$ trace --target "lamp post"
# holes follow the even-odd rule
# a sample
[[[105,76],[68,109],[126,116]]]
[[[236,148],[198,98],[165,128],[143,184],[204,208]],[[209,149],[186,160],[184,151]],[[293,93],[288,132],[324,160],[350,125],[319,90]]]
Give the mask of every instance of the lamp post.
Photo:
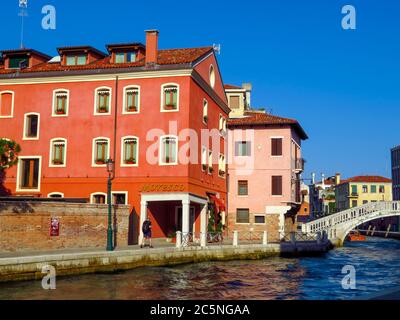
[[[113,239],[112,220],[112,201],[111,197],[112,183],[113,178],[114,180],[115,174],[115,169],[114,162],[112,159],[108,159],[106,163],[108,175],[107,190],[108,215],[108,219],[107,240],[107,251],[112,251],[114,250],[113,243]]]

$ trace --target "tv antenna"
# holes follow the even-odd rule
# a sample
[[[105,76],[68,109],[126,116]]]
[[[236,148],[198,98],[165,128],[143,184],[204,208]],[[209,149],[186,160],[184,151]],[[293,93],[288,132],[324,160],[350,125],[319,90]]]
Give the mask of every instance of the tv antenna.
[[[19,0],[19,6],[20,10],[18,15],[21,16],[21,39],[20,48],[23,49],[24,47],[23,41],[24,37],[24,17],[27,17],[28,15],[27,9],[28,5],[28,0]]]
[[[221,54],[221,44],[213,44],[213,48],[215,52],[219,55]]]

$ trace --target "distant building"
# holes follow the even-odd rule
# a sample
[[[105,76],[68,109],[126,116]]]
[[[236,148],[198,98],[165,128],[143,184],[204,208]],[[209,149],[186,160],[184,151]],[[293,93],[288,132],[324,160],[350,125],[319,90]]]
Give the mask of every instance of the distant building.
[[[321,181],[315,183],[315,175],[313,174],[312,182],[309,187],[310,197],[310,219],[313,219],[332,214],[336,212],[335,197],[335,186],[340,183],[341,176],[338,172],[335,176],[326,178],[323,174]]]
[[[224,87],[228,101],[228,104],[231,110],[229,117],[232,118],[239,117],[243,116],[245,111],[250,111],[251,102],[251,98],[252,84],[243,84],[242,87],[233,85],[226,84]]]
[[[393,189],[393,200],[396,201],[400,201],[400,146],[397,146],[391,150],[392,171]]]
[[[342,211],[353,207],[357,207],[371,202],[386,201],[392,201],[392,180],[381,176],[356,176],[340,182],[336,187],[336,206],[338,211]]]

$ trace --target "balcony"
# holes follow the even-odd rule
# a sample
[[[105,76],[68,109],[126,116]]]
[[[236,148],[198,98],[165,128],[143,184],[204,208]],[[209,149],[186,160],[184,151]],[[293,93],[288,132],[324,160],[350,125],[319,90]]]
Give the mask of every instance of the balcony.
[[[299,172],[300,172],[304,171],[306,160],[302,158],[298,158],[300,159],[296,159],[292,162],[294,162],[293,169],[294,167],[294,171]]]

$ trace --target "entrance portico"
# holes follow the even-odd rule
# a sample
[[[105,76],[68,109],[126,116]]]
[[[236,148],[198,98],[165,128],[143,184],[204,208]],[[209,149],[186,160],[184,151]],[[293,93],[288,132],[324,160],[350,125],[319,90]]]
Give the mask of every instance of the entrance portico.
[[[175,231],[181,231],[183,236],[187,236],[195,231],[195,225],[196,215],[193,210],[193,206],[200,208],[200,235],[206,235],[208,223],[208,213],[207,215],[208,201],[207,199],[190,193],[153,193],[151,194],[142,194],[141,199],[139,243],[142,243],[143,238],[142,225],[146,218],[148,217],[149,207],[152,203],[160,203],[164,204],[168,203],[172,204],[173,209],[165,211],[165,215],[173,215]],[[163,220],[172,221],[167,217],[162,217]],[[157,213],[153,213],[153,217],[157,217]],[[166,224],[166,222],[162,221],[158,224]],[[177,215],[181,215],[181,217],[177,217]],[[161,206],[166,207],[166,204]]]

